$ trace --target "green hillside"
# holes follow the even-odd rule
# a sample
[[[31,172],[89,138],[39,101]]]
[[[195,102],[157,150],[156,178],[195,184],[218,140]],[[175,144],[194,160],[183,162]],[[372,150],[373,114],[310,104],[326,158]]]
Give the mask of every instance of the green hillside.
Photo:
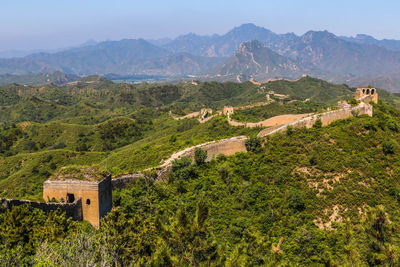
[[[120,206],[107,216],[100,230],[94,230],[83,224],[73,224],[63,221],[61,214],[54,224],[54,213],[44,222],[42,212],[33,213],[27,208],[17,208],[0,216],[0,240],[9,240],[8,253],[1,256],[0,260],[5,261],[8,255],[16,255],[11,259],[17,263],[29,261],[39,264],[58,264],[63,261],[78,262],[91,259],[98,264],[110,261],[123,265],[135,261],[140,266],[224,265],[233,266],[395,266],[400,263],[399,231],[400,189],[400,143],[400,110],[385,104],[375,105],[374,117],[362,116],[338,121],[327,127],[289,131],[269,137],[262,148],[228,157],[222,156],[208,163],[191,164],[184,159],[174,163],[173,171],[168,181],[139,180],[129,188],[115,191],[113,196],[114,206]],[[12,166],[17,162],[32,166],[45,165],[53,161],[46,152],[38,152],[40,159],[30,159],[25,155],[9,157],[3,165],[13,172]],[[76,164],[89,164],[101,158],[103,154],[99,153],[69,154],[65,151],[57,151],[60,165],[64,163],[61,158],[74,158]],[[11,227],[19,231],[21,236],[36,233],[29,243],[19,240],[8,231]],[[29,218],[31,227],[22,231],[22,226],[11,224],[10,217],[17,221]],[[67,257],[62,253],[66,248],[76,252]],[[56,232],[48,231],[51,227],[67,229]],[[50,242],[40,242],[43,237]],[[31,169],[26,175],[36,172]],[[24,181],[16,180],[14,185]],[[24,184],[30,190],[36,189]],[[91,246],[82,246],[83,242]]]
[[[251,152],[219,157],[206,163],[198,159],[196,164],[185,158],[173,163],[173,170],[167,181],[155,181],[151,178],[140,179],[128,188],[113,191],[114,210],[105,219],[99,231],[83,222],[72,222],[59,213],[46,213],[26,207],[19,207],[0,214],[0,251],[0,265],[60,266],[64,261],[79,266],[84,262],[92,265],[183,266],[395,266],[400,263],[399,231],[400,189],[400,110],[394,104],[400,103],[397,96],[380,91],[380,103],[374,106],[374,117],[360,116],[334,122],[328,127],[292,130],[265,138],[261,147],[254,138]],[[248,83],[215,83],[141,84],[135,85],[115,84],[98,77],[90,77],[85,80],[66,86],[23,87],[16,85],[1,87],[0,104],[0,197],[41,200],[43,182],[61,167],[68,165],[98,165],[111,171],[114,177],[155,167],[175,152],[197,144],[239,135],[254,136],[261,130],[230,126],[225,116],[217,116],[202,124],[196,119],[174,120],[169,114],[185,114],[206,107],[222,109],[224,105],[238,106],[263,101],[268,90],[291,96],[283,101],[237,113],[246,119],[253,120],[287,112],[304,112],[334,105],[337,100],[352,98],[354,89],[307,77],[296,82],[278,81],[260,85]]]
[[[224,117],[217,117],[206,123],[202,124],[195,119],[176,121],[171,118],[169,112],[182,115],[206,107],[221,109],[226,105],[238,106],[246,104],[264,101],[266,92],[272,90],[276,93],[290,95],[282,102],[240,111],[234,114],[234,119],[246,121],[258,121],[275,115],[316,111],[331,105],[340,99],[350,98],[353,94],[353,90],[345,86],[332,84],[316,79],[305,77],[296,82],[282,81],[270,82],[266,84],[201,82],[197,85],[183,83],[167,85],[157,84],[140,84],[136,85],[116,84],[97,76],[85,78],[74,84],[59,87],[50,85],[40,87],[20,86],[15,84],[0,87],[0,121],[4,122],[0,129],[0,158],[4,163],[5,168],[0,168],[0,196],[34,199],[40,200],[43,181],[63,164],[73,164],[76,158],[65,155],[74,154],[89,164],[99,164],[110,169],[115,176],[158,166],[162,160],[167,158],[176,151],[201,143],[241,135],[256,135],[260,129],[249,129],[229,126]],[[393,103],[400,98],[385,92],[380,92],[381,98],[387,99]],[[47,162],[40,164],[46,156]],[[306,98],[312,100],[303,103]]]
[[[125,214],[132,214],[157,223],[158,219],[179,236],[180,231],[195,231],[180,217],[182,213],[189,224],[199,216],[199,202],[205,201],[207,206],[205,225],[207,235],[199,240],[196,249],[207,255],[205,251],[215,249],[215,265],[220,259],[228,265],[243,266],[263,265],[282,266],[340,266],[399,265],[399,242],[400,234],[398,227],[400,206],[399,197],[400,177],[398,173],[400,159],[399,132],[400,111],[385,105],[376,107],[374,118],[365,116],[339,121],[328,127],[298,130],[273,136],[268,139],[263,149],[255,153],[238,154],[231,157],[223,157],[201,166],[192,166],[175,169],[168,182],[160,182],[150,186],[140,180],[131,188],[116,192],[114,199]],[[185,258],[205,263],[202,259],[190,254],[190,249],[179,248],[188,242],[183,238],[176,241],[179,245],[172,247],[167,254],[178,265],[185,264]],[[212,246],[213,241],[220,245],[218,250]],[[283,239],[279,249],[275,249],[278,245],[279,239]],[[170,240],[164,237],[164,242],[168,245]],[[154,256],[159,250],[154,246]],[[176,218],[176,222],[171,222],[171,218]]]

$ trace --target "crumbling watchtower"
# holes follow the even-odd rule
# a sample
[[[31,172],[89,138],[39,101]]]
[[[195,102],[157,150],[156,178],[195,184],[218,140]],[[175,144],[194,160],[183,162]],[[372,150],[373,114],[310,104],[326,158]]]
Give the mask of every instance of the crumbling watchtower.
[[[355,99],[358,100],[362,101],[366,103],[372,102],[377,103],[378,103],[378,95],[376,89],[377,88],[369,87],[362,88],[364,87],[360,88],[357,88],[356,90]]]
[[[223,114],[225,115],[229,115],[227,114],[232,115],[234,112],[234,108],[230,106],[224,106]]]
[[[83,219],[89,221],[94,227],[99,227],[100,223],[100,218],[104,217],[112,208],[112,193],[111,174],[94,167],[74,166],[62,167],[54,176],[53,176],[44,182],[43,193],[43,197],[45,201],[50,201],[55,200],[62,203],[72,203],[77,199],[81,198],[82,212]]]

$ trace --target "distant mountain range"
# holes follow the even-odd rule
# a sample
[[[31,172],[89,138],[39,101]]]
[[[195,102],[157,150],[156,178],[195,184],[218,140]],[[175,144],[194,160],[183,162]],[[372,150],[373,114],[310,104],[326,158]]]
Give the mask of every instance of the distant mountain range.
[[[248,80],[252,78],[258,80],[264,80],[275,77],[290,78],[297,78],[307,71],[303,66],[292,60],[286,57],[282,56],[268,48],[258,41],[254,40],[248,42],[242,43],[234,56],[230,57],[227,61],[220,65],[212,71],[219,80],[235,80],[239,81]]]
[[[296,78],[305,73],[334,82],[347,83],[355,86],[368,84],[377,85],[390,90],[400,92],[400,87],[397,83],[400,71],[400,40],[379,40],[367,35],[358,35],[354,37],[337,36],[326,31],[310,31],[299,37],[293,33],[279,34],[253,24],[244,24],[223,35],[200,36],[192,33],[173,39],[146,40],[140,39],[127,39],[119,41],[91,42],[81,46],[54,53],[36,53],[22,57],[0,59],[0,74],[31,74],[56,71],[80,76],[98,74],[133,75],[155,75],[171,77],[182,77],[186,75],[193,75],[199,79],[208,79],[240,81],[252,78],[259,80],[274,78]]]
[[[71,74],[67,74],[60,72],[52,72],[54,73],[49,73],[27,74],[22,75],[4,74],[0,75],[0,85],[5,85],[15,83],[23,85],[33,85],[54,84],[59,85],[78,80],[81,78],[77,75]]]

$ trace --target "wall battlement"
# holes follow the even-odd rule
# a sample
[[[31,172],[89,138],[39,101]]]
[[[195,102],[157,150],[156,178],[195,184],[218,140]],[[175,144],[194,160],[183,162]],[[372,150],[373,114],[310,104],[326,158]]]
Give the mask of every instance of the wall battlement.
[[[80,198],[75,200],[73,203],[55,203],[49,202],[47,203],[43,202],[31,201],[27,200],[9,199],[0,198],[0,211],[11,210],[12,207],[15,206],[25,205],[26,204],[34,208],[40,209],[46,212],[58,210],[65,212],[67,216],[72,218],[75,220],[83,220],[82,209],[82,202]]]
[[[206,161],[209,161],[216,157],[219,154],[229,155],[233,155],[238,152],[247,152],[245,144],[247,137],[245,136],[239,136],[231,138],[201,144],[187,148],[181,151],[177,152],[173,154],[166,160],[163,163],[160,167],[162,168],[166,167],[170,165],[174,159],[178,159],[184,157],[194,158],[194,153],[196,148],[201,148],[207,152],[207,157]]]
[[[378,103],[378,94],[375,88],[371,87],[367,87],[365,88],[357,88],[356,90],[355,99],[358,100],[362,101],[366,103],[375,102],[373,103]]]
[[[358,106],[354,107],[350,106],[350,105],[340,109],[327,112],[319,114],[317,114],[307,117],[291,122],[262,130],[258,135],[258,137],[262,137],[276,133],[284,131],[289,126],[296,128],[303,128],[301,127],[311,128],[319,118],[324,126],[328,125],[337,120],[341,119],[345,119],[352,116],[357,115],[361,115],[366,114],[372,117],[372,109],[373,111],[372,105],[361,102]]]

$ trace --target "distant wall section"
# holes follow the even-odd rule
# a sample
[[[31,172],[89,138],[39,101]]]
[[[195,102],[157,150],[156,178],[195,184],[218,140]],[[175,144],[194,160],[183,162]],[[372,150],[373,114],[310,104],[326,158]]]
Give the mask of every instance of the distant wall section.
[[[178,159],[184,157],[194,158],[194,152],[196,148],[200,148],[207,151],[207,161],[209,161],[216,157],[219,154],[229,155],[233,155],[238,152],[247,152],[245,144],[247,137],[245,136],[240,136],[236,137],[206,143],[187,148],[181,151],[174,153],[171,157],[164,161],[164,163],[159,167],[166,167],[170,165],[174,159]]]
[[[265,129],[258,134],[258,137],[261,137],[279,132],[286,130],[288,126],[296,128],[306,127],[310,129],[319,118],[324,126],[328,125],[337,120],[341,119],[345,119],[352,116],[357,115],[361,115],[366,114],[372,117],[372,111],[373,109],[371,105],[364,103],[360,103],[357,107],[353,107],[349,105],[341,109],[327,112],[310,116],[288,123],[271,128]]]

